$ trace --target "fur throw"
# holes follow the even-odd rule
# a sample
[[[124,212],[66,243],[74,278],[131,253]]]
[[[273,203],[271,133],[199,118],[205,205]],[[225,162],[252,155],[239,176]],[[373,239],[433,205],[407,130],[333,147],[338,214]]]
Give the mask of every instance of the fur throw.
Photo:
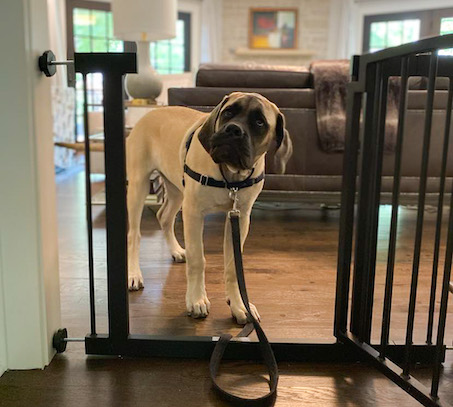
[[[323,60],[313,62],[310,66],[310,70],[313,76],[316,107],[317,122],[319,138],[321,147],[325,152],[339,152],[344,151],[346,115],[346,88],[347,84],[350,80],[349,69],[350,64],[348,60]],[[388,94],[384,149],[388,152],[394,151],[397,130],[399,95],[399,78],[390,78],[388,86]]]

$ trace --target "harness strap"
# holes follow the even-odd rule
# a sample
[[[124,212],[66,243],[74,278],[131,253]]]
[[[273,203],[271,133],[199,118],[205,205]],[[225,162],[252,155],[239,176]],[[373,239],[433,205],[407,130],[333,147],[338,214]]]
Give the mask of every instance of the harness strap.
[[[264,171],[259,176],[255,178],[250,178],[253,174],[253,169],[250,174],[245,180],[234,182],[230,182],[226,179],[220,166],[220,170],[224,180],[218,180],[214,178],[199,173],[191,169],[186,163],[187,154],[191,144],[194,134],[196,130],[189,135],[189,136],[186,142],[186,151],[184,159],[184,173],[188,175],[191,178],[205,186],[233,189],[234,188],[241,189],[252,186],[257,183],[261,182],[264,178]],[[183,176],[182,183],[185,187],[185,181]]]
[[[247,336],[254,330],[256,331],[260,346],[260,350],[269,373],[269,392],[265,395],[255,399],[241,397],[228,392],[221,388],[218,384],[216,380],[222,359],[225,351],[232,337],[230,334],[222,334],[216,345],[210,360],[210,374],[213,385],[220,395],[234,405],[260,407],[272,406],[276,399],[277,394],[278,374],[278,368],[276,360],[270,344],[258,321],[254,317],[251,311],[246,288],[243,269],[239,221],[239,214],[235,213],[230,213],[233,246],[236,274],[241,297],[247,311],[247,323],[243,329],[236,337],[242,337]]]
[[[185,164],[184,167],[184,171],[189,177],[202,184],[202,185],[221,188],[226,188],[230,189],[234,188],[241,189],[252,186],[257,183],[261,182],[264,178],[264,172],[254,179],[250,177],[242,181],[232,182],[220,180],[217,180],[213,178],[199,173],[193,170]]]

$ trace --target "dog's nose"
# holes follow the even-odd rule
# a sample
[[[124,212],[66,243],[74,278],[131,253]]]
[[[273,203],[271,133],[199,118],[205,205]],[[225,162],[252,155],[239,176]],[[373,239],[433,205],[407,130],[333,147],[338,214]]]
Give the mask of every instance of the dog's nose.
[[[226,132],[227,133],[236,136],[242,136],[243,132],[240,126],[239,126],[235,124],[228,124],[225,130]]]

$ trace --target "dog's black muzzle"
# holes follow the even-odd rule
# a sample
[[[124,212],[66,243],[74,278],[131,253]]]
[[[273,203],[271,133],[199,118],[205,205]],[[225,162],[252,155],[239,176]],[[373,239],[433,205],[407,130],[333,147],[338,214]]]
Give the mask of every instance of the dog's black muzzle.
[[[250,136],[243,129],[240,125],[233,123],[229,123],[212,136],[210,154],[212,158],[217,164],[224,163],[239,169],[251,169],[253,165],[253,160]]]

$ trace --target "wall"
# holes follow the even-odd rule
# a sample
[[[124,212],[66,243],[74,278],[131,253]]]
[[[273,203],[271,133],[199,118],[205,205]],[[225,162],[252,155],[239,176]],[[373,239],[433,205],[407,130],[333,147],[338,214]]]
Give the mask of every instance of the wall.
[[[0,78],[0,126],[2,147],[0,151],[0,183],[2,190],[0,202],[0,361],[4,368],[13,369],[42,368],[49,363],[54,353],[51,345],[53,332],[60,326],[60,311],[56,216],[56,198],[53,164],[52,121],[51,111],[50,82],[37,70],[37,57],[50,46],[47,25],[47,0],[5,0],[0,2],[0,53],[9,57],[2,60],[2,74]]]
[[[307,65],[312,59],[322,59],[327,57],[328,44],[331,0],[229,0],[223,2],[223,62],[230,63],[242,63],[246,62],[267,63],[277,65],[283,64],[296,65]],[[298,8],[298,48],[312,50],[315,55],[294,57],[282,56],[238,56],[233,53],[235,49],[248,46],[249,11],[250,7],[271,7]]]
[[[353,55],[362,52],[363,30],[363,22],[366,15],[403,12],[413,10],[444,8],[452,7],[452,0],[401,0],[397,1],[391,0],[229,0],[223,2],[223,33],[222,49],[223,62],[230,63],[258,63],[307,65],[311,60],[325,58],[334,59],[349,58]],[[299,48],[313,50],[317,53],[310,57],[278,57],[238,56],[233,53],[235,49],[248,46],[248,25],[249,11],[250,7],[297,7],[299,11]]]

